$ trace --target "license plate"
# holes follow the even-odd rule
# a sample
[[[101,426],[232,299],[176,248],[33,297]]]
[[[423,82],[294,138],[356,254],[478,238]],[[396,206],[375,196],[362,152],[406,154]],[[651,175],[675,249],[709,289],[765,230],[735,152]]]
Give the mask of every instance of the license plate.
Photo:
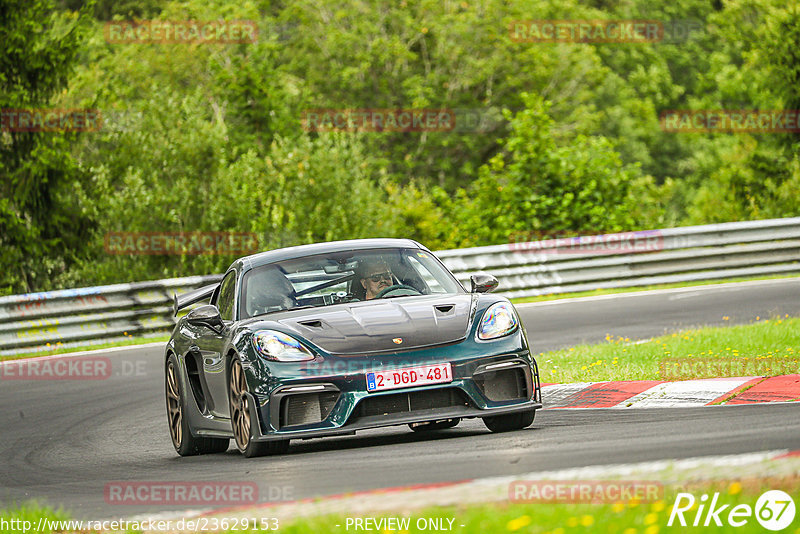
[[[373,372],[367,373],[366,377],[367,381],[367,389],[369,392],[434,384],[452,382],[453,378],[450,363],[442,363],[444,364],[429,365],[403,368],[387,371]]]

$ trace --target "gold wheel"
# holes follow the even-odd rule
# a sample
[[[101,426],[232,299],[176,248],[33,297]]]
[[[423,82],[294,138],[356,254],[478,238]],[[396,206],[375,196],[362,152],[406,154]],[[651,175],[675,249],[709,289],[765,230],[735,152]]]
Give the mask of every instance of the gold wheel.
[[[183,439],[183,411],[177,381],[177,375],[173,362],[169,362],[167,370],[166,384],[167,394],[167,409],[170,433],[174,445],[177,450],[181,447]]]
[[[241,363],[238,359],[234,359],[231,368],[229,394],[232,427],[236,443],[240,451],[244,451],[250,443],[251,427],[249,400],[246,394],[247,390],[246,378]]]

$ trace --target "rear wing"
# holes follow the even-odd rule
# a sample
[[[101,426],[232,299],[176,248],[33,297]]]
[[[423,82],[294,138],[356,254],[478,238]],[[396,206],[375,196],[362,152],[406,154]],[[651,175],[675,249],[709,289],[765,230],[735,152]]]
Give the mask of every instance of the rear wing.
[[[174,316],[177,316],[178,311],[200,301],[210,298],[214,291],[218,287],[219,283],[215,283],[183,294],[179,296],[177,294],[173,294],[173,312]]]

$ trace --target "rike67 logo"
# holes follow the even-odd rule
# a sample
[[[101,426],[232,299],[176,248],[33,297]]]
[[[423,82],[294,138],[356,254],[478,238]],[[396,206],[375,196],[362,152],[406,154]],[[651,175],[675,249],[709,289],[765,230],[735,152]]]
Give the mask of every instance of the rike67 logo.
[[[754,508],[747,504],[739,504],[731,508],[731,504],[723,504],[718,502],[720,494],[715,492],[710,501],[708,494],[703,494],[697,501],[691,493],[678,493],[670,514],[667,526],[672,526],[675,521],[681,526],[707,527],[729,525],[733,527],[740,527],[746,525],[754,517],[763,528],[772,531],[780,531],[791,525],[795,517],[796,510],[794,500],[786,493],[779,490],[770,490],[762,494],[757,500]]]

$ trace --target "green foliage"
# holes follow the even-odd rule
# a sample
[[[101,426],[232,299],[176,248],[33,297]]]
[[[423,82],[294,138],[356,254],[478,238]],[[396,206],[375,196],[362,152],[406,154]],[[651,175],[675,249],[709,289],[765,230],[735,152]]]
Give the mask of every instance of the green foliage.
[[[513,239],[513,234],[534,230],[543,233],[569,232],[575,235],[592,234],[629,229],[637,224],[632,215],[633,204],[641,199],[634,198],[633,182],[638,176],[638,169],[624,166],[609,142],[605,138],[579,135],[569,143],[558,145],[553,136],[554,122],[548,114],[548,105],[537,95],[522,94],[526,108],[511,119],[511,133],[505,141],[503,151],[479,169],[479,177],[469,189],[461,192],[458,213],[466,214],[458,225],[465,245],[481,245],[506,243]]]
[[[391,183],[387,184],[388,204],[393,225],[393,234],[398,237],[405,237],[422,243],[432,250],[440,250],[453,247],[461,241],[455,218],[457,207],[447,192],[437,186],[427,186],[423,183],[412,182],[404,187]]]
[[[123,271],[135,279],[222,273],[236,256],[214,255],[111,255],[104,245],[107,232],[137,232],[219,231],[256,233],[261,250],[304,243],[390,234],[382,208],[386,196],[381,186],[373,183],[374,164],[357,138],[336,133],[312,139],[305,135],[290,141],[278,136],[264,152],[251,149],[240,155],[228,136],[230,128],[224,116],[211,114],[198,95],[183,97],[165,93],[158,100],[144,101],[133,127],[106,134],[105,142],[117,147],[93,167],[92,191],[83,193],[81,200],[99,226],[84,262],[60,283],[100,283]],[[94,202],[97,197],[107,199],[103,203]],[[136,156],[136,165],[129,164]]]
[[[782,2],[767,0],[748,0],[727,5],[725,9],[709,16],[708,31],[717,48],[710,56],[709,71],[689,100],[689,109],[760,109],[765,110],[800,109],[796,83],[797,69],[796,58],[800,44],[800,20],[796,6],[786,8]],[[796,144],[797,134],[777,133],[756,134],[741,133],[737,134],[681,134],[694,148],[685,162],[692,173],[686,177],[683,190],[691,192],[681,204],[684,210],[682,220],[692,224],[793,216],[800,215],[800,199],[797,194],[797,171],[800,146]]]
[[[378,236],[408,236],[436,249],[507,242],[517,232],[539,234],[590,233],[800,215],[800,145],[796,134],[667,133],[660,128],[659,113],[669,109],[800,109],[800,24],[797,6],[776,0],[639,0],[585,3],[574,0],[405,1],[392,3],[291,0],[286,2],[210,0],[83,1],[75,0],[0,0],[0,107],[97,107],[104,113],[103,130],[82,134],[0,132],[0,293],[5,293],[223,271],[233,256],[123,256],[107,254],[103,243],[108,232],[232,231],[257,233],[261,249],[323,240]],[[531,19],[643,19],[690,25],[691,34],[649,44],[529,43],[510,40],[510,22]],[[483,120],[475,126],[461,122],[453,131],[332,133],[303,131],[302,112],[318,108],[448,109]],[[106,43],[102,28],[107,21],[136,18],[179,20],[253,20],[259,25],[258,42],[239,44]]]
[[[16,291],[28,291],[49,285],[49,279],[68,265],[91,224],[76,207],[71,191],[72,183],[81,179],[80,172],[71,156],[68,136],[58,132],[28,132],[0,129],[0,274],[0,294]],[[50,108],[54,96],[67,87],[68,78],[73,69],[88,20],[85,14],[55,12],[52,0],[1,0],[0,5],[0,98],[0,109],[9,110]]]
[[[791,2],[786,10],[776,10],[771,12],[767,25],[767,40],[764,46],[763,58],[769,66],[772,81],[776,84],[777,91],[783,97],[784,105],[789,109],[800,109],[800,5]]]
[[[72,10],[80,10],[86,6],[93,7],[93,13],[98,20],[106,21],[110,20],[116,15],[128,19],[132,19],[136,18],[143,19],[157,15],[161,10],[161,6],[165,0],[56,0],[60,8]]]

